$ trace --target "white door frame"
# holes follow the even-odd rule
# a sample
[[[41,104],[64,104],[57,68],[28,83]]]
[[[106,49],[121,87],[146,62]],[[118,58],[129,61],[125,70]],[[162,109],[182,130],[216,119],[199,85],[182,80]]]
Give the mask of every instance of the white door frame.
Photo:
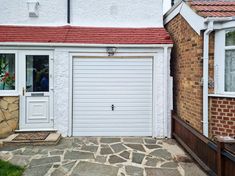
[[[54,74],[54,55],[53,51],[31,50],[23,50],[19,51],[19,82],[20,102],[20,110],[19,127],[19,131],[42,131],[53,130],[54,128],[54,80],[53,76]],[[52,127],[50,128],[43,128],[43,126],[38,128],[34,129],[25,128],[23,119],[24,120],[25,119],[24,117],[26,113],[25,96],[23,96],[23,91],[26,90],[25,85],[25,78],[26,74],[25,73],[26,67],[25,65],[26,55],[48,55],[49,57],[49,81],[50,79],[49,88],[49,92],[48,94],[50,98],[49,103],[49,117],[52,122]],[[24,59],[24,61],[20,62],[21,59]]]
[[[156,102],[157,97],[156,92],[156,82],[157,84],[156,75],[156,60],[158,55],[157,51],[156,53],[116,53],[114,57],[113,55],[113,58],[120,57],[127,57],[125,58],[132,57],[137,57],[141,58],[148,57],[152,57],[153,61],[153,68],[152,72],[153,76],[152,89],[152,112],[153,110],[152,117],[152,137],[156,136],[156,117],[157,119],[156,111],[157,107]],[[73,118],[72,116],[73,112],[73,58],[76,57],[90,57],[94,58],[99,57],[108,57],[107,54],[108,53],[70,53],[69,60],[69,71],[70,69],[69,76],[69,111],[68,136],[72,136]]]

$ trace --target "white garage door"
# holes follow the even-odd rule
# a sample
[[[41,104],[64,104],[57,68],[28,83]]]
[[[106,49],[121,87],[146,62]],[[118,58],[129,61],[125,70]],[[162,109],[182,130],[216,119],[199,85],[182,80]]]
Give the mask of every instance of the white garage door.
[[[73,63],[73,136],[152,136],[152,58],[74,58]]]

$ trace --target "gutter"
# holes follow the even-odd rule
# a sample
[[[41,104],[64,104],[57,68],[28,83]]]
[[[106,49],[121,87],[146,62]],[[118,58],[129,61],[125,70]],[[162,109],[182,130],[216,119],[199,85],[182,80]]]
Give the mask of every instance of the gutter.
[[[21,47],[23,46],[40,47],[133,47],[131,48],[138,47],[136,48],[147,47],[153,48],[160,47],[173,47],[173,44],[88,44],[80,43],[82,44],[76,43],[44,43],[26,42],[0,42],[0,46],[3,47],[13,47],[17,46]]]
[[[208,102],[208,82],[209,68],[208,70],[209,64],[209,37],[210,33],[214,30],[214,24],[217,22],[223,22],[230,21],[234,19],[234,17],[209,17],[205,19],[205,22],[207,25],[206,31],[204,32],[203,51],[203,122],[203,135],[207,137],[209,136],[209,132],[208,113],[208,107],[209,109]]]

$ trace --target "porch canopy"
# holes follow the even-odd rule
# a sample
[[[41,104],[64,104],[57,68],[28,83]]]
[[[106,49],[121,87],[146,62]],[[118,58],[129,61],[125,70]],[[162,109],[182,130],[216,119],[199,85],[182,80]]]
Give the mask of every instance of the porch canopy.
[[[37,26],[39,27],[31,26],[0,26],[0,42],[16,42],[39,43],[66,43],[89,44],[171,44],[173,43],[169,35],[164,28],[114,28],[92,27],[77,27],[71,26],[49,27],[45,27]]]

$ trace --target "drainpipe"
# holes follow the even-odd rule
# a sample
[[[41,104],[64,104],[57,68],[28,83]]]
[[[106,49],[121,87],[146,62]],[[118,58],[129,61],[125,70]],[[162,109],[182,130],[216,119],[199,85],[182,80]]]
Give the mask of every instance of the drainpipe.
[[[70,0],[67,0],[67,23],[70,24]]]
[[[214,21],[209,21],[208,24],[207,29],[204,33],[203,53],[203,133],[207,138],[208,136],[208,75],[209,55],[209,36],[212,31],[213,31],[214,25]]]

